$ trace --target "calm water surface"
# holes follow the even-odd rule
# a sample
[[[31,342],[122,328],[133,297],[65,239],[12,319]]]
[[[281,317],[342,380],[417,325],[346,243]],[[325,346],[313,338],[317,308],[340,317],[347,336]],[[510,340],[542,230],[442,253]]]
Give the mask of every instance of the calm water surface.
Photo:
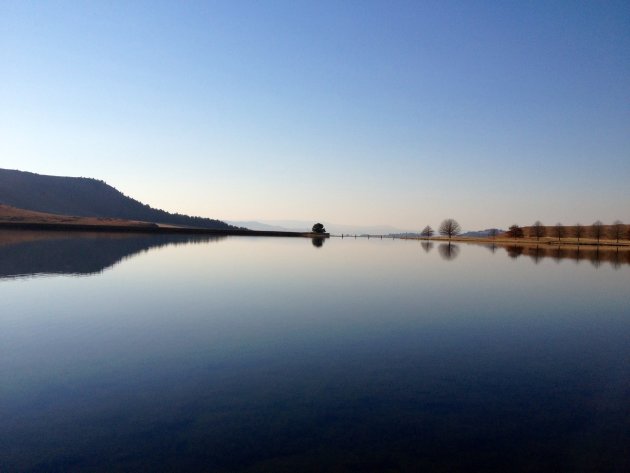
[[[621,255],[501,249],[470,245],[427,245],[405,240],[330,239],[319,246],[305,239],[255,238],[192,239],[181,237],[54,235],[44,238],[8,232],[0,237],[0,471],[72,471],[347,472],[486,471],[630,472],[630,263]]]

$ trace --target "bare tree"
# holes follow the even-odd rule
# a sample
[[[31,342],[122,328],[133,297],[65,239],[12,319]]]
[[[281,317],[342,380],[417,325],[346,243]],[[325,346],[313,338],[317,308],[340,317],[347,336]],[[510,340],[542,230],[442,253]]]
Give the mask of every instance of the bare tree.
[[[541,236],[542,237],[546,236],[546,228],[540,221],[536,221],[531,228],[530,236],[535,236],[537,240],[539,240]]]
[[[458,235],[461,231],[461,227],[454,219],[451,218],[444,220],[441,224],[439,228],[439,233],[444,236],[448,236],[450,240],[451,237]]]
[[[558,239],[558,243],[560,243],[561,238],[565,237],[566,235],[566,229],[561,223],[557,223],[554,227],[553,229],[554,237],[555,235]]]
[[[617,240],[615,241],[618,243],[623,234],[625,225],[620,220],[616,220],[612,225],[610,231],[610,237]]]
[[[425,238],[431,238],[434,234],[434,230],[430,227],[432,226],[427,225],[421,232],[421,236]]]
[[[493,228],[489,230],[488,233],[489,236],[494,239],[498,235],[499,231],[498,229],[494,228]]]
[[[597,244],[599,245],[600,240],[603,235],[604,231],[604,227],[601,221],[598,220],[592,224],[591,227],[591,235],[592,237],[597,239]]]
[[[580,243],[580,238],[584,236],[585,230],[584,226],[582,224],[578,223],[575,225],[575,229],[574,234],[578,241],[578,246]]]
[[[524,235],[523,229],[519,226],[517,224],[513,224],[513,225],[509,227],[509,229],[507,233],[509,237],[516,238],[522,238]]]

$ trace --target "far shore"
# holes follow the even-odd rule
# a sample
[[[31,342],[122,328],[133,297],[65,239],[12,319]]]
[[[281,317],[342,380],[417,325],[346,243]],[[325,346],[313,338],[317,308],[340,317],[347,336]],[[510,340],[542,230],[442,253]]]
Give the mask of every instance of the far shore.
[[[559,239],[551,237],[541,237],[539,240],[534,237],[523,237],[515,238],[503,236],[491,237],[475,237],[455,236],[451,238],[443,236],[426,237],[408,236],[378,235],[333,235],[331,236],[341,238],[390,239],[394,238],[408,240],[446,242],[473,243],[505,245],[538,246],[563,246],[567,247],[588,246],[625,247],[630,247],[630,240],[620,240],[602,239],[598,242],[596,239],[590,238],[576,238],[570,237]]]
[[[602,239],[598,242],[596,239],[588,238],[581,238],[578,242],[577,238],[564,238],[560,239],[548,237],[542,237],[539,239],[528,237],[513,238],[500,236],[495,238],[489,237],[453,237],[449,239],[448,237],[438,236],[429,238],[419,237],[407,237],[403,236],[401,239],[419,240],[426,241],[479,243],[499,244],[504,245],[549,246],[624,246],[630,247],[630,240],[622,240],[618,241],[607,239]]]
[[[127,225],[115,224],[111,225],[103,224],[46,223],[34,222],[0,222],[0,230],[24,230],[37,232],[41,231],[88,232],[117,233],[167,234],[208,235],[237,236],[295,237],[316,238],[327,238],[331,235],[327,233],[303,232],[275,231],[259,231],[244,229],[211,229],[187,227],[163,226],[152,224],[137,224]]]

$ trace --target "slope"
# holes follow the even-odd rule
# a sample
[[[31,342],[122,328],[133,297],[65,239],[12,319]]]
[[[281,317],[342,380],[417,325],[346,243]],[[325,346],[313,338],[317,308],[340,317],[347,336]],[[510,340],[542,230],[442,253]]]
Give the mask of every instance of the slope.
[[[50,176],[15,170],[0,169],[0,203],[23,209],[54,214],[90,217],[114,218],[211,229],[230,229],[235,227],[218,220],[184,215],[153,208],[125,195],[105,182],[91,178]]]

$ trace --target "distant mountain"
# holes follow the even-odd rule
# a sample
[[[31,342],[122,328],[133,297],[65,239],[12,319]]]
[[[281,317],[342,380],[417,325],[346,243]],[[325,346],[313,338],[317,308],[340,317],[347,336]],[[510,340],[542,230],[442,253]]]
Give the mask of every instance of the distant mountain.
[[[100,180],[90,178],[50,176],[15,170],[0,169],[0,203],[23,209],[54,214],[74,216],[114,218],[183,226],[213,229],[230,229],[235,227],[218,220],[184,215],[153,208],[125,195],[113,187]]]
[[[325,227],[328,232],[335,235],[345,234],[352,235],[370,234],[371,235],[385,235],[397,233],[405,233],[409,231],[386,225],[351,225],[334,223],[323,220],[319,220]],[[318,223],[318,220],[307,221],[303,220],[264,220],[260,221],[244,221],[238,222],[234,221],[228,222],[234,225],[241,225],[251,229],[260,230],[293,231],[310,231],[314,223]]]
[[[461,234],[460,236],[467,237],[473,237],[480,238],[489,237],[492,230],[496,230],[497,234],[498,235],[502,234],[506,231],[505,230],[497,229],[484,229],[486,230],[470,231]]]
[[[260,231],[278,231],[282,232],[291,231],[295,231],[295,228],[289,228],[275,225],[267,224],[261,222],[255,221],[225,221],[229,224],[238,227],[243,227],[251,230]],[[299,231],[310,231],[312,227],[312,223],[308,228],[299,229]]]

